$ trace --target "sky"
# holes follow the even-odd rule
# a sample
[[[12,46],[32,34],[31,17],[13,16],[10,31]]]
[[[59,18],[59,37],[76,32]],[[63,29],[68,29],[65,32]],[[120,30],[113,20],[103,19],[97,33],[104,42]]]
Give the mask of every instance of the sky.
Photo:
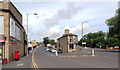
[[[67,29],[69,29],[71,34],[72,33],[78,35],[79,40],[80,39],[82,35],[82,27],[81,29],[82,22],[88,21],[86,22],[88,23],[84,23],[83,26],[83,31],[84,35],[88,33],[93,32],[102,31],[107,32],[108,29],[105,23],[106,19],[108,19],[114,16],[116,9],[117,11],[118,6],[118,2],[117,0],[111,1],[104,0],[103,2],[102,0],[96,1],[92,0],[91,2],[87,0],[83,1],[74,0],[70,1],[68,1],[68,0],[64,2],[63,0],[61,2],[54,0],[49,1],[45,0],[38,1],[36,0],[33,2],[29,0],[30,1],[24,1],[20,0],[14,1],[16,0],[11,0],[13,3],[22,14],[23,16],[23,25],[26,29],[27,25],[27,19],[26,15],[27,13],[29,14],[28,21],[29,28],[28,33],[28,39],[31,40],[36,40],[40,42],[44,40],[42,39],[45,37],[49,37],[50,39],[54,39],[55,41],[64,34],[64,30]],[[33,13],[37,13],[39,15],[34,15]]]

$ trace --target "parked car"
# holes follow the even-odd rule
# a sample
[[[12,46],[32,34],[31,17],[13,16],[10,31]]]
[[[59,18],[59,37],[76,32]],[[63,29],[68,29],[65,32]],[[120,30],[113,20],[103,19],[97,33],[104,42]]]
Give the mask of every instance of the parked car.
[[[52,52],[52,49],[47,50],[50,52]]]
[[[46,48],[47,51],[49,51],[49,48]]]
[[[51,52],[55,53],[57,51],[54,49],[52,49]]]
[[[45,47],[45,50],[50,51],[48,50],[50,49]]]
[[[114,46],[114,49],[119,50],[119,46]]]
[[[56,50],[58,53],[59,54],[63,52],[59,49],[56,49]]]

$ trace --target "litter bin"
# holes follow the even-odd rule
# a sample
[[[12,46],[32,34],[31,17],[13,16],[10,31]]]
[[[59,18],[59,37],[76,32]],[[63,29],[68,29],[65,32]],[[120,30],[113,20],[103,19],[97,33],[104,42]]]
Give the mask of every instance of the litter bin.
[[[15,51],[15,61],[19,61],[19,51]]]

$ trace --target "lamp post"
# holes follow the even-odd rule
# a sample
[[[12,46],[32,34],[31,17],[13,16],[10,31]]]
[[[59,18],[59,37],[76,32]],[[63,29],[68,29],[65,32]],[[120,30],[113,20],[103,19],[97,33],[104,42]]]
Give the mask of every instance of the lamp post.
[[[110,30],[114,27],[113,25],[109,25],[108,27],[109,31],[109,33],[112,31],[114,30]],[[114,34],[110,35],[110,37],[114,36],[112,35]]]
[[[28,33],[29,32],[28,29],[28,16],[31,15],[33,14],[28,13],[27,14],[27,38],[29,34]],[[29,53],[28,46],[28,37],[27,39],[27,57]],[[34,14],[32,15],[37,15],[37,13],[32,13]]]
[[[83,41],[83,23],[87,23],[87,21],[83,21],[85,22],[82,22],[82,43]],[[83,46],[83,45],[82,44],[82,46]]]

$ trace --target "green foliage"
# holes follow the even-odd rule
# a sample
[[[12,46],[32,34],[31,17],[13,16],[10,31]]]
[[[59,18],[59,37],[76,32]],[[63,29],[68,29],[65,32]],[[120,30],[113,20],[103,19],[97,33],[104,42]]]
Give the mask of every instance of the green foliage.
[[[107,19],[105,23],[106,23],[109,28],[109,29],[108,37],[116,37],[120,36],[120,7],[117,11],[116,9],[116,12],[114,16],[109,19]]]
[[[46,46],[48,46],[46,45],[50,43],[50,39],[48,37],[44,37],[43,40],[44,45]]]
[[[47,44],[56,45],[58,44],[54,41],[56,40],[51,39],[53,40],[50,40],[49,37],[44,37],[43,40],[44,45],[47,46]]]
[[[108,36],[110,41],[109,42],[107,40],[109,46],[118,45],[120,46],[120,8],[117,9],[115,15],[109,19],[106,20],[106,24],[107,24],[107,26],[109,27],[109,26],[114,26],[111,28],[111,27],[109,28]],[[114,42],[114,41],[117,41],[116,39],[112,39],[113,37],[118,39],[118,42]],[[119,44],[118,44],[119,41]],[[113,42],[114,42],[114,43]]]
[[[105,33],[101,31],[94,33],[89,33],[83,36],[83,41],[82,39],[78,42],[80,46],[81,44],[82,46],[82,42],[86,42],[87,44],[87,46],[91,46],[92,44],[92,47],[98,46],[96,47],[103,46],[107,46],[111,47],[115,46],[120,45],[120,7],[117,11],[116,9],[116,12],[114,16],[109,19],[107,19],[105,23],[106,23],[106,24],[109,28],[109,32],[107,33]]]
[[[95,33],[89,33],[83,36],[83,42],[86,42],[87,44],[87,46],[96,46],[97,43],[102,42],[103,43],[104,42],[104,38],[106,35],[107,34],[101,31],[99,31]],[[78,42],[80,46],[81,44],[82,46],[82,39]]]
[[[54,42],[56,41],[52,39],[51,41],[50,39],[50,44],[52,45],[56,45],[58,43]]]
[[[83,36],[83,42],[86,42],[88,47],[90,47],[92,44],[92,47],[96,47],[94,46],[98,47],[103,46],[101,47],[110,46],[108,47],[112,46],[116,46],[120,44],[118,42],[120,41],[116,38],[106,38],[106,33],[105,33],[101,31],[94,33],[89,33]],[[80,39],[79,43],[78,41],[79,45],[82,45],[82,39]]]
[[[101,43],[97,43],[96,46],[98,47],[103,46],[105,45]]]
[[[118,46],[119,44],[119,40],[116,38],[110,38],[106,39],[106,45],[111,46],[109,47],[114,46]]]

